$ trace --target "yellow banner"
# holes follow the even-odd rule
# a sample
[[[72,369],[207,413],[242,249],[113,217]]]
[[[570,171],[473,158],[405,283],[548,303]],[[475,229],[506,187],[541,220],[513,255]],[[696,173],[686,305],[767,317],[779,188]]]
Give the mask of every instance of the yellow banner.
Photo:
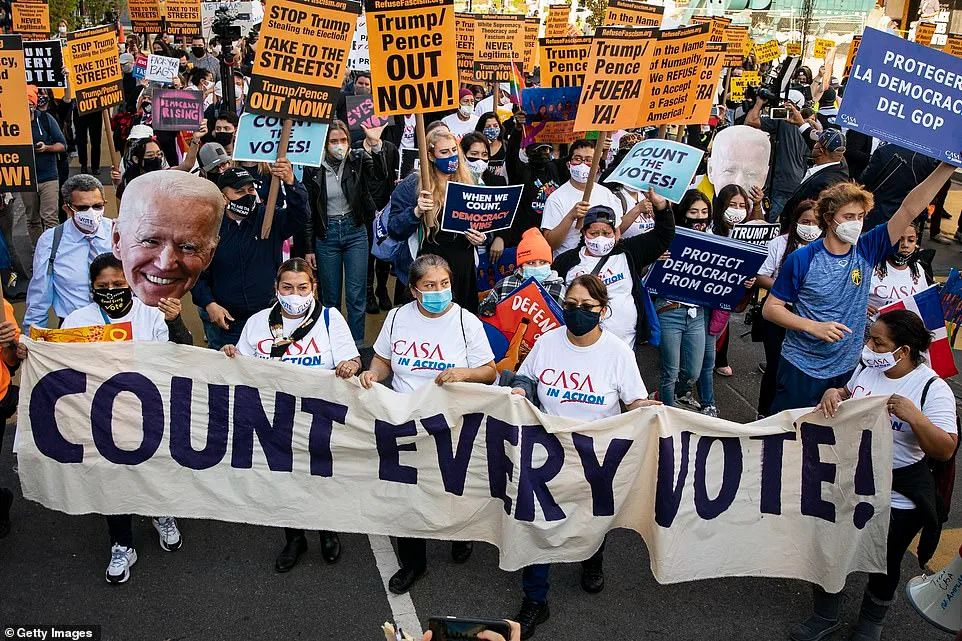
[[[848,76],[850,72],[862,38],[863,37],[859,35],[854,36],[847,55],[843,73],[843,77]]]
[[[69,33],[64,51],[65,61],[72,69],[70,80],[78,110],[81,115],[109,108],[123,102],[122,73],[119,62],[118,44],[113,25],[105,25],[88,29]]]
[[[635,0],[610,0],[607,7],[604,22],[608,26],[620,26],[660,27],[664,14],[664,7],[649,4]]]
[[[571,8],[571,4],[561,4],[557,5],[549,5],[547,16],[545,22],[545,38],[560,38],[570,35],[569,27],[570,27],[569,21]]]
[[[742,102],[745,98],[745,90],[751,83],[743,76],[731,76],[729,84],[729,92],[728,99],[733,102]]]
[[[786,46],[787,55],[794,56],[800,56],[802,53],[802,47],[800,41],[789,41]]]
[[[950,34],[947,36],[947,40],[942,50],[957,57],[962,57],[962,35],[958,34]]]
[[[202,21],[200,0],[162,0],[165,8],[166,29],[167,33],[180,36],[191,37],[202,35]]]
[[[466,13],[456,13],[456,46],[457,64],[460,82],[467,84],[477,84],[474,75],[474,35],[475,15]]]
[[[474,58],[473,65],[475,78],[484,81],[510,81],[512,74],[512,63],[523,64],[525,27],[525,17],[519,14],[478,14],[474,21]]]
[[[538,34],[540,26],[540,22],[538,18],[535,17],[531,18],[525,18],[524,37],[524,47],[523,70],[530,74],[538,64]]]
[[[814,46],[813,57],[821,59],[825,59],[829,49],[835,46],[835,42],[829,39],[817,38],[815,41]]]
[[[12,14],[12,28],[14,32],[20,34],[26,39],[47,39],[50,34],[49,9],[45,3],[27,2],[18,1],[11,4]]]
[[[732,23],[732,18],[721,17],[695,16],[691,19],[693,24],[711,24],[711,29],[710,42],[725,42],[725,30]]]
[[[456,108],[458,101],[458,76],[457,55],[450,55],[457,50],[456,24],[453,0],[367,0],[368,25],[375,112],[382,117]]]
[[[309,122],[326,122],[333,119],[335,106],[339,98],[341,83],[345,73],[359,9],[356,3],[346,0],[268,0],[258,39],[247,104],[251,113]],[[369,17],[367,28],[371,30],[373,20]]]
[[[706,46],[699,69],[699,74],[696,92],[693,101],[689,100],[690,112],[689,117],[678,123],[685,125],[699,125],[708,124],[711,116],[711,109],[717,98],[717,89],[726,51],[729,46],[728,43],[709,41]]]
[[[764,63],[773,61],[779,58],[781,54],[781,49],[777,40],[773,39],[763,43],[755,43],[755,51],[756,61],[759,63]]]
[[[35,160],[28,103],[25,97],[26,87],[26,69],[23,48],[23,41],[20,35],[0,35],[0,192],[32,192],[37,190]]]
[[[696,89],[703,57],[710,35],[711,25],[703,24],[660,32],[652,52],[650,69],[643,99],[644,108],[640,112],[637,127],[677,123],[684,119],[691,110],[690,98]]]
[[[80,327],[63,329],[48,329],[31,326],[29,338],[35,341],[62,343],[86,343],[132,341],[132,325],[130,321],[121,323]]]
[[[583,87],[588,66],[588,58],[590,54],[592,37],[587,36],[575,38],[544,38],[539,41],[541,65],[541,86],[548,88],[575,87]]]
[[[917,24],[915,31],[915,42],[926,46],[930,46],[936,27],[934,23],[925,22],[921,22]]]
[[[158,33],[162,30],[161,21],[161,10],[159,0],[127,0],[127,7],[133,30],[139,32],[154,33]]]

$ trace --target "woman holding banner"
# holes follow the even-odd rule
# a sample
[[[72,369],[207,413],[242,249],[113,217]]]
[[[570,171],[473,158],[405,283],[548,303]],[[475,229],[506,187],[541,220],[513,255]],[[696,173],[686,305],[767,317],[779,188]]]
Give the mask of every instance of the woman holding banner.
[[[455,277],[449,264],[438,255],[422,254],[410,266],[408,283],[413,301],[388,313],[374,346],[374,356],[369,369],[360,375],[360,383],[366,389],[392,375],[392,390],[401,393],[411,393],[433,382],[438,385],[457,382],[493,383],[497,376],[494,357],[481,322],[451,299]],[[400,568],[391,578],[388,587],[395,595],[407,592],[426,572],[426,543],[423,539],[397,538],[397,550]],[[452,559],[457,563],[464,563],[469,559],[474,545],[469,542],[452,542]]]
[[[317,301],[317,282],[314,268],[301,258],[294,258],[286,261],[279,267],[275,283],[277,302],[269,308],[256,313],[248,319],[236,345],[225,345],[221,351],[231,358],[239,354],[247,357],[276,360],[326,370],[334,370],[337,376],[345,379],[355,376],[361,369],[360,357],[348,325],[336,307],[325,307]],[[286,544],[275,560],[275,569],[279,574],[290,571],[308,547],[304,529],[285,528]],[[328,531],[320,531],[322,557],[329,564],[335,563],[341,554],[338,534]]]
[[[574,278],[566,292],[563,305],[564,326],[548,331],[540,337],[520,368],[514,381],[512,393],[524,395],[537,404],[547,414],[588,422],[619,414],[623,403],[627,410],[661,404],[657,401],[650,401],[632,349],[601,325],[601,319],[611,312],[611,301],[605,284],[594,273],[586,273]],[[539,564],[525,567],[522,576],[524,595],[520,611],[514,619],[521,624],[522,640],[532,636],[537,626],[549,618],[548,600],[550,564]],[[590,594],[604,589],[603,543],[592,557],[582,563],[581,587]],[[577,381],[592,380],[592,394],[568,394],[578,389]]]
[[[870,574],[852,641],[879,641],[888,610],[895,597],[900,578],[902,558],[919,531],[918,560],[922,568],[930,560],[938,544],[944,514],[940,514],[942,499],[938,494],[929,461],[944,462],[952,459],[958,446],[958,428],[955,398],[949,386],[926,363],[923,355],[930,346],[931,336],[920,317],[907,309],[883,313],[872,326],[862,352],[861,364],[844,387],[827,389],[816,409],[828,417],[835,416],[840,403],[848,399],[870,396],[887,396],[893,431],[893,468],[890,520],[887,544],[887,573]],[[810,618],[793,629],[789,638],[798,641],[820,639],[841,626],[842,593],[830,594],[814,585],[814,612]]]
[[[457,137],[445,127],[435,127],[428,132],[425,139],[430,164],[428,168],[421,167],[419,172],[413,172],[398,184],[391,197],[391,214],[388,224],[391,237],[407,239],[417,232],[420,248],[418,255],[432,254],[442,257],[451,268],[451,286],[455,303],[476,314],[478,307],[477,280],[475,264],[476,248],[486,243],[486,235],[473,229],[461,234],[441,230],[448,181],[472,185],[476,183],[461,152]],[[428,171],[432,190],[420,189],[421,171]],[[405,269],[408,265],[398,264],[398,268]]]

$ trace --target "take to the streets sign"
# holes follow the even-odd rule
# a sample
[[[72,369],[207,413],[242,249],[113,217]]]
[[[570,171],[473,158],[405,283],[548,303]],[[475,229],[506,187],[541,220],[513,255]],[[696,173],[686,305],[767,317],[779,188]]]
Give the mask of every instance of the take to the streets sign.
[[[456,24],[453,0],[366,0],[365,6],[368,18],[375,111],[380,116],[401,115],[456,108],[458,103],[459,78],[457,62]]]
[[[47,39],[50,35],[49,10],[46,2],[17,0],[11,4],[12,16],[12,30],[20,35],[26,40]]]
[[[190,38],[203,35],[202,28],[203,23],[200,0],[163,0],[165,23],[167,33],[178,36],[184,36]]]
[[[131,23],[134,31],[145,33],[158,33],[162,30],[162,26],[160,8],[158,0],[127,0],[127,8]]]
[[[579,561],[597,552],[609,530],[627,527],[645,539],[655,580],[668,583],[724,576],[771,576],[806,580],[838,593],[852,571],[885,572],[890,507],[892,436],[884,397],[844,401],[833,419],[796,410],[744,425],[659,405],[592,422],[546,415],[507,388],[472,384],[426,385],[412,394],[399,394],[380,384],[368,390],[329,371],[282,362],[242,357],[229,359],[207,349],[156,342],[53,344],[26,340],[30,355],[22,369],[18,426],[19,477],[26,499],[69,514],[156,514],[273,526],[492,543],[499,550],[499,567],[510,572],[532,564]],[[587,405],[599,402],[577,361],[536,373],[540,384],[564,402]],[[394,337],[399,358],[421,359],[423,367],[444,367],[446,363],[403,353],[409,341]],[[436,337],[421,336],[417,352],[434,353]]]
[[[37,192],[35,160],[30,115],[26,93],[26,76],[22,37],[18,35],[0,35],[0,192]]]
[[[474,44],[475,14],[463,13],[456,13],[456,39],[457,45],[456,50],[459,78],[462,83],[469,84],[476,82],[474,74]]]
[[[64,59],[62,49],[62,42],[58,39],[39,41],[26,41],[23,45],[23,49],[26,69],[27,83],[32,84],[40,88],[66,88],[66,82],[64,74]]]
[[[957,166],[962,165],[962,60],[943,52],[873,29],[866,29],[855,58],[838,117],[839,123],[843,126]]]
[[[72,70],[71,83],[78,112],[82,115],[110,108],[123,102],[122,73],[120,66],[116,34],[112,25],[104,25],[67,34],[65,57]]]
[[[268,0],[260,30],[246,107],[253,113],[311,122],[328,122],[333,119],[335,106],[340,96],[341,83],[346,71],[359,5],[349,0]]]

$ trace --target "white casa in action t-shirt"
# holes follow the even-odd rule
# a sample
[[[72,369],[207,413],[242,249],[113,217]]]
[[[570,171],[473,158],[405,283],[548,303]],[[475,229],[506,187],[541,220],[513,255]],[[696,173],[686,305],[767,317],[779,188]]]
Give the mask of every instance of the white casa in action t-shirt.
[[[476,368],[493,361],[494,357],[482,324],[479,319],[453,302],[442,316],[429,318],[419,311],[418,302],[414,301],[389,312],[373,347],[377,355],[390,361],[393,373],[392,388],[398,393],[410,393],[435,379],[438,374],[448,368],[459,367]]]
[[[943,380],[928,366],[923,364],[910,373],[898,379],[890,379],[877,368],[859,368],[846,386],[854,399],[869,396],[889,396],[897,394],[911,400],[918,408],[921,404],[921,396],[927,382],[935,377],[927,393],[924,407],[920,408],[928,419],[939,428],[951,434],[957,434],[955,398],[947,383]],[[923,458],[924,454],[910,425],[902,421],[894,415],[890,415],[893,433],[893,469],[898,469],[915,463]],[[914,509],[914,502],[894,490],[891,494],[891,507],[898,509]]]
[[[458,139],[469,133],[474,132],[478,121],[478,117],[474,115],[470,116],[466,121],[460,119],[457,113],[447,115],[440,120],[444,123]]]
[[[632,294],[632,279],[627,258],[624,252],[610,256],[597,275],[606,285],[610,299],[608,316],[601,320],[601,327],[617,336],[630,348],[634,348],[637,321],[637,309]],[[566,284],[569,288],[574,279],[581,275],[591,273],[602,258],[587,255],[583,247],[579,252],[580,262],[569,270],[566,276]]]
[[[919,278],[914,277],[911,268],[907,266],[900,269],[887,264],[885,277],[880,276],[877,270],[873,270],[871,286],[868,299],[868,305],[877,309],[896,301],[912,296],[928,286],[924,272],[919,268]]]
[[[648,395],[632,350],[610,332],[604,331],[598,341],[587,347],[578,347],[568,340],[566,327],[559,327],[543,334],[537,341],[517,373],[537,382],[537,393],[543,411],[551,415],[590,421],[620,414],[619,399],[627,405]]]
[[[101,308],[95,303],[91,303],[72,312],[65,318],[61,327],[65,329],[88,326],[92,326],[130,322],[132,327],[134,341],[156,341],[165,342],[169,340],[169,333],[163,314],[158,308],[145,305],[135,297],[131,311],[121,318],[109,318],[105,321]]]
[[[571,182],[567,181],[549,195],[545,203],[541,226],[542,230],[549,230],[555,228],[564,218],[575,205],[583,199],[584,192],[572,186]],[[589,202],[589,206],[602,205],[610,207],[616,214],[616,225],[619,225],[624,212],[621,202],[611,191],[602,185],[596,183],[592,190]],[[577,247],[580,241],[580,230],[572,223],[563,242],[552,254],[555,258],[565,251]]]
[[[329,327],[325,325],[323,309],[320,317],[307,334],[300,340],[292,343],[280,360],[289,363],[331,370],[336,368],[337,364],[343,361],[358,358],[359,354],[347,323],[337,309],[329,308]],[[274,338],[270,330],[269,321],[270,308],[256,313],[247,320],[236,346],[238,352],[245,356],[266,359],[270,359],[270,353]],[[284,336],[290,336],[305,318],[291,319],[282,317]]]

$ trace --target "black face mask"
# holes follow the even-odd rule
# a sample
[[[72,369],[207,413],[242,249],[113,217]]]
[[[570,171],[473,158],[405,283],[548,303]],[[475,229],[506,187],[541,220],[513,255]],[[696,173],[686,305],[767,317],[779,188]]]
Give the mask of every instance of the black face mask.
[[[92,296],[93,300],[104,312],[109,318],[120,318],[126,315],[131,310],[133,303],[133,293],[130,287],[122,288],[98,288],[92,289]]]
[[[600,312],[586,310],[579,307],[571,309],[566,308],[562,310],[566,328],[575,336],[582,336],[588,333],[597,327],[600,322]]]
[[[698,231],[704,231],[707,229],[709,220],[708,218],[702,219],[694,219],[687,217],[685,219],[685,226],[691,229]]]
[[[904,254],[898,253],[891,256],[889,260],[896,266],[901,267],[908,265],[915,257],[918,252],[917,249],[909,254]]]
[[[248,194],[236,200],[230,201],[227,206],[227,210],[244,219],[254,212],[256,205],[256,195],[252,194]]]
[[[538,154],[529,158],[529,162],[533,168],[540,169],[544,168],[549,164],[551,160],[549,156],[542,155]]]
[[[206,49],[203,47],[199,47],[193,46],[191,48],[191,52],[195,58],[203,58],[206,53]]]
[[[159,158],[145,158],[142,163],[142,167],[145,172],[150,172],[159,170],[163,169],[163,158],[157,157]]]
[[[214,141],[219,144],[225,147],[225,148],[233,143],[234,133],[228,132],[214,132],[213,137]]]
[[[182,75],[187,73],[188,71],[188,66],[184,64],[180,64],[182,65],[179,65],[179,73]]]

